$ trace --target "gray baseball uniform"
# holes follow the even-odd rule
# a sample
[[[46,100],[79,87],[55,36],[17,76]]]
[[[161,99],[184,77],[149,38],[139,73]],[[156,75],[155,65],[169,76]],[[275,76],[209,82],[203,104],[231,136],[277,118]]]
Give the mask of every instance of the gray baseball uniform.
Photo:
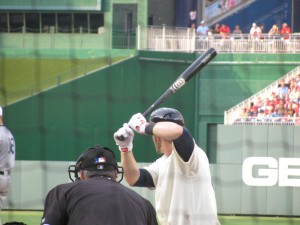
[[[6,197],[7,196],[11,181],[11,177],[10,175],[12,170],[13,170],[15,163],[15,141],[13,136],[9,130],[3,125],[1,125],[0,128],[0,210],[1,210],[3,202],[3,201]]]

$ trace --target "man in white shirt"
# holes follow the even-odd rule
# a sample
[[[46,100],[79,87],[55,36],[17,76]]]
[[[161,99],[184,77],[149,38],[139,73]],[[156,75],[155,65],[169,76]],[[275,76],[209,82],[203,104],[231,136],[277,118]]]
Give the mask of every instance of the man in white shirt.
[[[256,23],[253,23],[251,28],[250,30],[250,34],[251,38],[255,39],[259,39],[261,36],[261,28],[256,25]]]
[[[147,122],[143,115],[140,113],[133,115],[128,124],[124,124],[113,136],[121,152],[121,160],[124,171],[124,175],[129,185],[134,186],[147,187],[156,190],[155,195],[156,209],[158,218],[161,225],[219,225],[215,195],[212,185],[208,159],[204,151],[198,147],[189,131],[184,125],[184,119],[181,114],[177,110],[170,108],[160,108],[152,113],[150,117],[151,122]],[[139,134],[151,135],[157,152],[163,155],[152,164],[144,168],[139,168],[137,164],[132,151],[133,145],[132,143],[134,135],[132,129]]]

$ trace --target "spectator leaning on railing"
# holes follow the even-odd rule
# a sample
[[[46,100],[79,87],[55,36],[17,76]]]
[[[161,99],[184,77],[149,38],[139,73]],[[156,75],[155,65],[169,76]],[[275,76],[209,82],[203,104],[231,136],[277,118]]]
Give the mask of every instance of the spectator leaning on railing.
[[[275,24],[274,24],[271,29],[270,29],[268,33],[270,35],[268,36],[274,35],[278,35],[279,33],[279,29],[277,25]]]
[[[206,25],[204,20],[202,20],[196,30],[197,34],[197,37],[198,35],[201,39],[205,39],[207,36],[209,29],[207,25]]]
[[[291,32],[291,28],[286,24],[288,23],[283,23],[282,26],[281,30],[280,31],[280,32],[282,35],[284,39],[289,39]]]
[[[261,34],[261,30],[260,27],[257,26],[256,23],[253,23],[251,28],[250,30],[250,34],[251,38],[255,39],[260,38]]]
[[[230,29],[228,25],[227,27],[227,25],[223,23],[220,28],[220,33],[221,37],[225,39],[226,38],[227,38],[230,33]]]
[[[242,33],[242,32],[239,25],[235,25],[235,27],[232,33],[235,35],[241,35]]]

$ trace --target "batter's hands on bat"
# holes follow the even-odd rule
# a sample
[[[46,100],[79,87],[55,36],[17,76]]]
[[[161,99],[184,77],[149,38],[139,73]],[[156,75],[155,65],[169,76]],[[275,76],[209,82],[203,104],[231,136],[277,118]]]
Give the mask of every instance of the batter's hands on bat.
[[[116,143],[119,147],[119,149],[121,152],[125,152],[132,151],[133,145],[132,141],[133,141],[134,136],[134,132],[133,131],[126,122],[125,124],[124,122],[123,127],[122,127],[116,132],[114,134],[114,139]],[[123,138],[120,138],[121,137]]]
[[[143,134],[145,134],[145,129],[148,124],[149,124],[146,120],[144,116],[140,113],[138,113],[133,115],[128,123],[128,124],[132,129],[138,133]]]

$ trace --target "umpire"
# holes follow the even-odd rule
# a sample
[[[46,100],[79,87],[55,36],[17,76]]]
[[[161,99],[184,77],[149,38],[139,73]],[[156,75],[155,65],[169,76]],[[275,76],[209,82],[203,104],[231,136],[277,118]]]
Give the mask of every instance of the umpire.
[[[82,155],[77,159],[76,165],[69,166],[69,177],[73,180],[71,174],[74,173],[76,180],[72,183],[61,184],[50,190],[46,197],[42,221],[41,225],[134,225],[158,225],[156,218],[156,213],[154,208],[149,201],[143,198],[135,192],[121,184],[117,180],[118,174],[121,174],[121,180],[123,176],[123,169],[117,165],[114,152],[108,148],[99,146],[94,146],[84,151]]]

